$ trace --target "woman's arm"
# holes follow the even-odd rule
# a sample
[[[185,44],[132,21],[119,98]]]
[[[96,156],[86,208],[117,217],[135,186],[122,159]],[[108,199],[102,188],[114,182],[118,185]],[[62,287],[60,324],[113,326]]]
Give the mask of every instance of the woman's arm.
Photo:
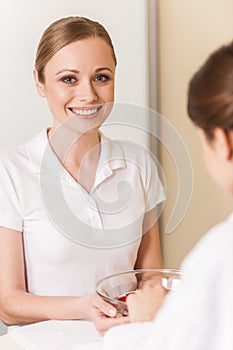
[[[23,242],[22,233],[11,229],[1,227],[0,230],[0,291],[0,315],[2,320],[8,325],[29,323],[51,319],[67,319],[84,318],[88,317],[88,308],[85,307],[87,302],[90,297],[82,298],[70,297],[52,297],[32,295],[26,291],[26,282],[24,256]]]
[[[26,289],[26,279],[24,258],[23,237],[21,232],[6,228],[0,227],[0,319],[8,325],[24,324],[53,319],[59,319],[63,320],[70,319],[93,319],[98,330],[102,332],[109,328],[113,325],[123,323],[123,320],[113,318],[116,313],[116,309],[95,294],[80,297],[38,296],[28,293]]]
[[[150,283],[146,283],[134,293],[127,297],[127,304],[129,312],[130,322],[142,322],[151,321],[162,304],[164,299],[167,292],[160,283],[153,285]],[[156,268],[160,269],[163,267],[160,244],[158,225],[157,220],[155,224],[156,214],[155,209],[147,213],[146,213],[143,224],[144,234],[142,238],[135,267],[140,269],[147,268]]]
[[[156,218],[156,213],[155,209],[154,209],[147,213],[146,214],[143,223],[143,234],[140,246],[138,252],[137,258],[135,266],[135,269],[152,268],[162,268],[163,266],[159,234],[158,224]]]

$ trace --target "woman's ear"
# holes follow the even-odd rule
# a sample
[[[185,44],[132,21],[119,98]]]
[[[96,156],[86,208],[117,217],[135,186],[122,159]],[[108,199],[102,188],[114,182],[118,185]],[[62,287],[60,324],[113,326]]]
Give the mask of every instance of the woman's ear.
[[[233,154],[233,137],[230,132],[224,130],[220,128],[215,128],[213,131],[214,140],[213,141],[214,147],[218,154],[222,159],[229,160],[232,158]]]
[[[45,88],[44,84],[39,81],[38,74],[37,70],[34,70],[33,73],[34,79],[36,86],[38,92],[41,97],[45,97],[46,96],[45,92]]]

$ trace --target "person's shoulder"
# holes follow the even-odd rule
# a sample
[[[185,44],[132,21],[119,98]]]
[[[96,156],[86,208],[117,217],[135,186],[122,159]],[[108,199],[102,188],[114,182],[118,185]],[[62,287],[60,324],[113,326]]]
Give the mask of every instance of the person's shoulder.
[[[211,249],[211,246],[220,248],[225,249],[225,247],[231,242],[233,245],[233,213],[230,214],[225,220],[220,222],[214,226],[204,235],[202,239],[203,243],[207,244],[207,242]]]
[[[33,137],[27,141],[19,145],[11,147],[6,148],[2,150],[0,150],[0,164],[5,167],[7,167],[10,165],[14,165],[18,166],[23,160],[28,161],[29,159],[29,151],[31,147],[36,141],[39,138],[41,138],[41,134],[44,132],[40,132],[40,133]]]
[[[126,157],[127,158],[137,161],[144,162],[150,162],[155,160],[155,157],[153,153],[149,150],[147,146],[141,143],[131,140],[120,140],[116,139],[112,140],[111,138],[111,142],[115,145],[116,145],[122,149],[122,151]]]
[[[233,242],[233,212],[227,219],[219,223],[214,226],[206,233],[202,237],[196,244],[190,252],[185,258],[182,263],[182,267],[190,268],[192,266],[196,267],[200,266],[205,267],[206,270],[213,268],[213,266],[220,265],[226,257],[233,256],[232,252]]]
[[[4,149],[0,151],[0,161],[2,164],[6,164],[10,162],[12,162],[18,158],[18,157],[23,151],[25,147],[25,145],[20,145],[16,146]]]
[[[128,151],[130,151],[134,153],[147,153],[149,152],[145,145],[136,141],[128,139],[115,139],[117,140],[112,140],[112,142],[116,142],[117,143],[124,149]]]

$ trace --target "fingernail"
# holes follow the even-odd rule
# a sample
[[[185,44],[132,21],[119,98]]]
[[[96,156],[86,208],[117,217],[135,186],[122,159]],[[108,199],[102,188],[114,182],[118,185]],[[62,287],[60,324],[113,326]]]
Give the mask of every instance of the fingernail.
[[[111,309],[108,310],[108,312],[109,316],[114,317],[116,314],[116,310],[111,308]]]

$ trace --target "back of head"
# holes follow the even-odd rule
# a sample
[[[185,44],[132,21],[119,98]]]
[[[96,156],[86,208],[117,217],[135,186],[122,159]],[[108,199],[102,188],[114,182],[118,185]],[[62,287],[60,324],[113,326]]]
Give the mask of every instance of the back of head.
[[[201,127],[205,132],[207,136],[211,139],[213,136],[212,132],[214,128],[218,127],[226,130],[233,129],[233,42],[230,44],[222,47],[213,53],[199,70],[195,74],[189,83],[188,98],[188,112],[190,117],[196,126]]]
[[[76,17],[70,17],[62,18],[52,23],[43,33],[39,43],[36,55],[35,68],[37,71],[40,82],[44,83],[44,68],[47,63],[57,51],[69,44],[76,41],[81,40],[87,39],[93,37],[98,37],[103,39],[110,47],[112,51],[113,57],[116,65],[116,59],[114,50],[112,42],[110,37],[108,33],[104,27],[100,23],[96,22],[84,17],[74,16]]]

